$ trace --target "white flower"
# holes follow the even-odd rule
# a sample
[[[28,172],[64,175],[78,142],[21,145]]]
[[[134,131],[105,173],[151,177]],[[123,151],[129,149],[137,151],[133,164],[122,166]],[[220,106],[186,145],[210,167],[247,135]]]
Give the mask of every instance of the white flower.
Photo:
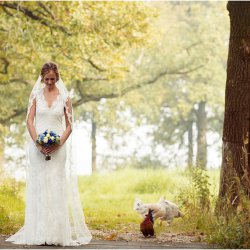
[[[46,137],[49,138],[50,136],[50,134],[47,134]]]
[[[46,136],[43,140],[44,143],[47,143],[48,142],[48,138]]]
[[[55,137],[53,136],[51,136],[51,140],[54,141]]]

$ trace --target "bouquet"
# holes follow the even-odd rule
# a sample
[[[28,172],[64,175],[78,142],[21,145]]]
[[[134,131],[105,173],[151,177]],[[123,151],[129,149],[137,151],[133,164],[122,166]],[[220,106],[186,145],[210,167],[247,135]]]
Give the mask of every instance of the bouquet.
[[[42,146],[48,147],[53,145],[61,143],[60,142],[60,136],[56,134],[56,133],[52,131],[48,131],[48,128],[46,131],[41,134],[38,135],[36,142],[37,143]],[[51,156],[49,155],[45,155],[45,160],[51,160]]]

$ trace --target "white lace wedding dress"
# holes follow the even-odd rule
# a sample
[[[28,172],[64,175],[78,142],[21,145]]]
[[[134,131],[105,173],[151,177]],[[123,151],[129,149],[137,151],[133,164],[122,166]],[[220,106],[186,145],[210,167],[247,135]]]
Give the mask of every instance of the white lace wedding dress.
[[[33,141],[30,141],[29,154],[30,163],[28,167],[28,176],[26,182],[26,198],[25,221],[24,225],[18,232],[11,236],[6,240],[16,244],[40,245],[46,243],[50,245],[73,246],[84,244],[88,244],[91,240],[92,236],[85,223],[85,220],[80,202],[78,187],[69,187],[76,190],[74,194],[68,193],[67,188],[68,183],[65,169],[66,157],[66,144],[62,145],[58,150],[51,154],[51,160],[46,161],[44,155],[38,150]],[[43,88],[36,95],[36,109],[35,126],[38,134],[42,133],[47,129],[52,130],[61,136],[64,130],[63,125],[65,102],[60,94],[50,108],[43,94]]]

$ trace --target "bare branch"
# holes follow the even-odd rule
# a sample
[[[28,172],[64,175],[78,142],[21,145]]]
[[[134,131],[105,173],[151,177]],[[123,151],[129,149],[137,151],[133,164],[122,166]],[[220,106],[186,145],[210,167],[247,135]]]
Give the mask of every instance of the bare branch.
[[[204,67],[204,65],[202,65],[195,67],[195,68],[184,71],[180,71],[176,70],[171,71],[167,74],[186,74],[197,70]]]
[[[147,85],[153,84],[159,80],[162,77],[166,75],[175,74],[186,74],[199,69],[203,67],[203,65],[201,65],[189,70],[183,71],[174,70],[172,71],[167,71],[167,70],[159,74],[152,79],[148,81],[133,85],[126,88],[125,88],[118,93],[103,94],[98,96],[94,95],[84,95],[84,99],[80,99],[73,103],[73,106],[76,107],[84,103],[91,101],[99,101],[103,98],[115,98],[123,96],[129,92],[143,87]]]
[[[153,84],[162,77],[168,74],[186,74],[199,69],[203,67],[203,65],[200,65],[195,68],[184,71],[172,70],[174,71],[167,71],[167,70],[159,74],[152,79],[148,81],[130,86],[124,89],[117,93],[113,93],[97,95],[84,95],[79,91],[81,98],[73,103],[73,107],[76,107],[81,105],[84,103],[91,101],[99,101],[103,98],[109,98],[109,99],[123,96],[129,92],[133,91],[133,90],[141,88],[147,85]],[[0,119],[0,123],[5,124],[6,124],[12,119],[18,116],[23,114],[26,110],[26,109],[15,110],[14,112],[11,116],[3,119]],[[79,90],[80,86],[78,85],[77,89]]]
[[[190,50],[191,48],[196,46],[203,43],[201,42],[203,41],[200,41],[196,42],[190,45],[186,48],[187,51],[190,55]]]
[[[22,83],[26,85],[30,85],[31,84],[27,81],[21,78],[15,78],[11,79],[5,82],[1,82],[0,85],[6,85],[17,82],[20,83]]]
[[[9,11],[8,10],[6,7],[3,7],[3,11],[9,16],[13,16],[13,14]]]
[[[3,71],[0,71],[0,73],[4,74],[8,74],[8,67],[10,63],[6,58],[2,57],[1,56],[0,61],[1,59],[4,64],[4,66]]]
[[[100,78],[96,77],[98,78],[87,77],[85,77],[84,76],[83,81],[108,81],[108,78],[102,77],[98,77]]]
[[[80,83],[80,81],[77,81],[76,83],[76,87],[80,95],[81,99],[85,98],[84,97],[83,94],[81,90]]]
[[[0,26],[0,31],[7,32],[7,30],[1,27]]]
[[[21,109],[19,110],[14,110],[14,112],[11,116],[4,118],[0,118],[0,123],[4,125],[7,125],[10,120],[23,114],[26,112],[26,109]]]
[[[100,72],[108,71],[106,69],[102,68],[95,63],[94,62],[93,60],[89,58],[90,59],[83,59],[87,62],[94,68]]]
[[[55,19],[55,17],[53,13],[41,2],[37,2],[37,4],[49,14],[54,21]]]
[[[54,25],[49,22],[43,18],[34,14],[32,11],[27,8],[24,7],[19,4],[6,2],[1,1],[0,4],[0,5],[3,9],[4,7],[16,10],[21,12],[25,15],[36,21],[38,21],[42,24],[48,27],[51,27],[60,30],[66,34],[69,35],[71,35],[71,33],[66,30],[63,26],[58,25]]]

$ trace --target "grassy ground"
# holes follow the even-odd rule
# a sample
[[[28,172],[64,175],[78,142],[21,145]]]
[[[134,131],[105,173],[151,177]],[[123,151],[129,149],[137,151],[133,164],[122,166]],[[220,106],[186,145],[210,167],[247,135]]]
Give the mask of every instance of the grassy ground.
[[[80,190],[87,222],[94,229],[109,229],[126,230],[128,226],[134,228],[134,224],[139,225],[141,218],[133,209],[133,204],[136,197],[140,197],[144,203],[157,202],[161,196],[165,196],[165,198],[178,204],[178,198],[179,194],[191,189],[192,184],[187,172],[179,170],[167,170],[161,169],[157,170],[149,169],[145,170],[133,169],[128,168],[110,173],[101,174],[97,174],[90,177],[81,177],[79,182],[80,186]],[[190,218],[184,219],[180,218],[175,220],[171,227],[161,226],[156,223],[156,233],[166,229],[175,232],[193,232],[197,230],[195,221],[190,221]],[[216,196],[218,192],[219,174],[219,170],[208,170],[210,185],[211,194]]]
[[[0,191],[0,233],[7,234],[9,234],[16,231],[23,225],[24,221],[24,212],[25,208],[24,197],[24,183],[18,183],[11,179],[7,179],[9,180],[1,180]]]
[[[104,230],[116,229],[122,232],[129,230],[139,230],[139,225],[141,218],[133,209],[133,204],[136,197],[140,197],[144,203],[157,202],[161,196],[182,206],[180,193],[185,196],[185,191],[189,195],[192,189],[192,182],[187,172],[182,170],[149,169],[145,170],[127,168],[108,173],[98,173],[91,176],[83,176],[79,177],[79,187],[84,211],[87,223],[91,229]],[[6,234],[13,233],[23,224],[24,218],[24,184],[17,184],[8,180],[6,183],[0,186],[0,233]],[[155,228],[156,232],[169,232],[190,233],[201,232],[206,226],[207,218],[204,218],[204,223],[198,222],[203,218],[193,215],[176,219],[170,227],[165,224],[161,227],[157,222]],[[211,193],[215,198],[218,192],[219,176],[219,170],[208,170]],[[186,208],[180,207],[184,210]]]

